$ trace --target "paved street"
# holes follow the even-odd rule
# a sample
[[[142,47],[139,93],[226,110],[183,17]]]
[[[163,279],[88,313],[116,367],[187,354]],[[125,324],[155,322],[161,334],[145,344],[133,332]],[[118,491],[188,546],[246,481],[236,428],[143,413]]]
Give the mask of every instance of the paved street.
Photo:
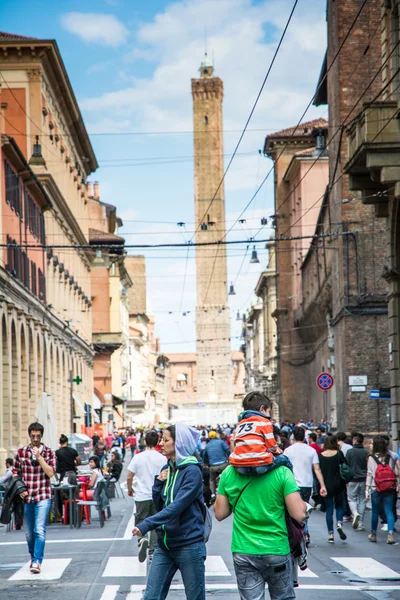
[[[146,579],[146,567],[138,562],[136,541],[131,539],[130,533],[132,526],[131,516],[133,503],[130,498],[112,500],[112,518],[101,530],[96,520],[89,526],[83,525],[80,530],[70,529],[59,524],[49,526],[45,560],[42,574],[38,576],[31,575],[27,569],[28,554],[23,531],[6,532],[4,527],[0,529],[0,597],[9,600],[30,600],[33,596],[48,600],[140,600]],[[302,574],[299,588],[296,593],[299,598],[318,599],[323,596],[333,600],[344,597],[348,600],[360,600],[366,597],[380,599],[400,599],[400,546],[389,547],[385,544],[386,534],[379,531],[377,545],[367,542],[367,532],[354,532],[350,524],[346,524],[347,542],[336,541],[334,546],[328,545],[324,517],[321,513],[313,513],[311,520],[312,543],[309,555],[309,570]],[[222,523],[214,522],[212,537],[207,545],[208,555],[206,566],[207,597],[238,600],[236,585],[230,551],[231,518]],[[175,579],[168,598],[179,600],[184,598],[180,578]]]

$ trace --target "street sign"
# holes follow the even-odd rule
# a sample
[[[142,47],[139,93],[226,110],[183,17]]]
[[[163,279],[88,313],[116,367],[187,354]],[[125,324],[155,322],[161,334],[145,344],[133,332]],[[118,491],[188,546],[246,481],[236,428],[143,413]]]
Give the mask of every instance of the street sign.
[[[352,386],[351,388],[351,392],[355,392],[358,393],[362,392],[366,392],[366,386],[360,385],[358,386]]]
[[[364,375],[360,376],[349,376],[349,386],[367,386],[368,384],[368,376],[362,376]]]
[[[334,382],[334,379],[330,373],[322,372],[324,373],[319,374],[316,380],[316,383],[319,388],[320,389],[324,391],[330,390],[333,386]]]
[[[390,401],[391,397],[390,388],[381,388],[378,390],[370,390],[370,391],[369,395],[371,399],[378,399]]]

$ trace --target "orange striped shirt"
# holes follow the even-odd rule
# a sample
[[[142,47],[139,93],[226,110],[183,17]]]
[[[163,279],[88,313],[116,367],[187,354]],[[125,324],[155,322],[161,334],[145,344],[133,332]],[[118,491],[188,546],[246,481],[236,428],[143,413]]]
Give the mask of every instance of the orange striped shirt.
[[[229,458],[229,463],[236,467],[241,466],[245,467],[267,465],[272,463],[274,454],[281,454],[282,452],[276,443],[273,431],[273,427],[269,419],[260,415],[253,414],[239,422],[236,428],[234,442],[234,449]]]

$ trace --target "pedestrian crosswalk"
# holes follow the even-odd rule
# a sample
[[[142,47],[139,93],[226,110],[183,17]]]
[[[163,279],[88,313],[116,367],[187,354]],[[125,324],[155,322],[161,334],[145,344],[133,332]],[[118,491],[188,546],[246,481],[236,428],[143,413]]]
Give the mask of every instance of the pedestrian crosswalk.
[[[298,573],[302,584],[325,578],[327,572],[335,572],[339,565],[344,570],[363,580],[390,581],[400,581],[400,573],[390,568],[386,565],[370,557],[340,557],[336,556],[329,559],[333,562],[330,570],[325,568],[319,573],[309,568]],[[140,563],[137,556],[112,556],[107,559],[102,574],[102,579],[121,579],[125,580],[146,577],[146,563]],[[42,580],[55,581],[68,576],[68,569],[74,559],[68,558],[49,558],[44,560],[41,575],[32,575],[29,570],[29,561],[9,577],[9,581],[30,580]],[[205,569],[206,578],[214,581],[218,578],[226,582],[229,579],[235,581],[234,571],[231,563],[227,565],[223,557],[219,555],[209,555],[206,560]],[[101,600],[113,600],[112,592],[119,586],[111,585],[106,585],[107,594]],[[14,566],[9,564],[8,568]],[[133,589],[132,593],[138,591]],[[128,599],[133,600],[134,596]]]

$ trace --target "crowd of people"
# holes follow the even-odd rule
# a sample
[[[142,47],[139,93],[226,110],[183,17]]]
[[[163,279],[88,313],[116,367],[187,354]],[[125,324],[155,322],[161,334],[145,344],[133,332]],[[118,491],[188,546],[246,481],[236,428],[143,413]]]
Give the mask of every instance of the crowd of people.
[[[89,461],[91,476],[87,486],[93,493],[106,476],[112,483],[120,479],[127,450],[131,452],[127,469],[127,492],[135,501],[135,524],[132,533],[138,540],[139,562],[148,561],[148,574],[144,600],[165,600],[177,569],[181,572],[186,597],[191,600],[204,600],[206,544],[211,532],[212,520],[209,508],[213,505],[215,519],[222,521],[233,513],[231,550],[241,600],[263,599],[266,583],[273,600],[295,598],[294,590],[298,583],[298,571],[307,568],[307,548],[311,541],[310,515],[312,508],[325,512],[329,544],[335,544],[335,533],[341,541],[347,538],[344,523],[350,520],[354,530],[364,532],[366,508],[371,508],[371,526],[368,538],[371,543],[377,543],[380,518],[390,546],[396,543],[394,538],[400,473],[398,456],[389,447],[389,436],[378,435],[367,441],[361,432],[333,432],[327,423],[321,422],[315,427],[312,421],[278,425],[271,417],[272,403],[265,395],[254,391],[243,399],[243,410],[236,425],[190,427],[183,424],[170,425],[160,429],[115,431],[105,437],[93,436],[93,453]],[[68,438],[62,434],[56,453],[42,443],[43,425],[33,422],[27,431],[31,442],[17,451],[14,459],[7,459],[5,473],[0,480],[10,497],[23,503],[23,520],[31,561],[31,573],[40,573],[46,538],[46,526],[51,500],[50,480],[57,474],[60,480],[75,482],[81,457],[68,444]]]

